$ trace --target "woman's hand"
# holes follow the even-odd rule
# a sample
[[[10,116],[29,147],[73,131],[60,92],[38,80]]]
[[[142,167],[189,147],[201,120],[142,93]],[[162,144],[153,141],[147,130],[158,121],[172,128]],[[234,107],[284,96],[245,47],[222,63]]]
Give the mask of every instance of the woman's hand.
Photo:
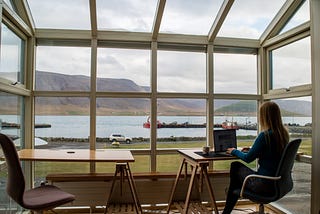
[[[227,154],[231,154],[232,151],[236,149],[234,148],[228,148],[226,152]]]

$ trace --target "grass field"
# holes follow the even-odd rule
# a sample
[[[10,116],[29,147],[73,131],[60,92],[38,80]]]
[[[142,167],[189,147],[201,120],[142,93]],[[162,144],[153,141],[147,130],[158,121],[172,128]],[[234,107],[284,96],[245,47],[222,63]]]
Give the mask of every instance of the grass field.
[[[90,167],[89,163],[80,163],[68,162],[64,163],[56,162],[36,162],[35,165],[36,177],[43,177],[47,174],[52,173],[79,173],[83,172],[84,173],[89,172]],[[181,156],[177,154],[172,154],[168,155],[157,155],[157,171],[162,172],[176,172],[178,169],[181,160]],[[205,142],[201,141],[189,141],[185,142],[164,143],[158,144],[158,149],[165,148],[177,149],[190,148],[197,148],[201,149]],[[150,171],[150,157],[147,155],[135,155],[135,162],[131,164],[132,172],[146,172]],[[111,147],[110,143],[106,148],[135,150],[136,149],[143,149],[147,148],[145,144],[136,144],[122,144],[118,147]],[[96,172],[114,172],[114,163],[96,163]],[[311,155],[311,138],[305,138],[302,143],[300,147],[299,151],[307,155]],[[230,165],[230,161],[218,161],[214,163],[214,170],[228,170]],[[254,140],[239,140],[238,143],[239,147],[251,146]],[[253,168],[256,166],[256,161],[247,165]]]

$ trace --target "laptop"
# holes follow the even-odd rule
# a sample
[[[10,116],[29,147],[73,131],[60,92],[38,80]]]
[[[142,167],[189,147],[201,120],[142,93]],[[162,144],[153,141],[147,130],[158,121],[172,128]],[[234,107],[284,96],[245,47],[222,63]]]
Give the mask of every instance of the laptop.
[[[209,154],[203,154],[203,152],[197,152],[195,153],[204,157],[229,157],[233,155],[227,154],[226,153],[227,149],[230,148],[236,148],[237,150],[237,145],[236,130],[234,129],[220,129],[218,130],[214,130],[213,134],[214,136],[214,151],[210,151]]]

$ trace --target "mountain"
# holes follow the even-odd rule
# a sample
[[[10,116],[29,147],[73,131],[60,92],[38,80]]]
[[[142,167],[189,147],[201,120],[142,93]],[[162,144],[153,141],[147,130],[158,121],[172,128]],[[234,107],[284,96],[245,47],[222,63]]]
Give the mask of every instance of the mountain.
[[[89,115],[89,108],[90,102],[89,97],[36,97],[36,114],[40,115],[45,114],[68,115]],[[35,86],[37,91],[77,91],[90,92],[90,77],[81,75],[69,75],[40,71],[36,71],[36,81]],[[97,115],[150,115],[150,100],[146,98],[108,98],[102,97],[97,99],[96,105],[97,107]],[[205,107],[206,105],[204,100],[186,99],[158,99],[158,115],[205,115]],[[240,115],[256,115],[257,106],[255,101],[221,100],[215,100],[215,115],[222,115],[233,116]],[[145,86],[140,86],[131,80],[125,79],[97,78],[97,91],[119,92],[150,92],[150,88]],[[282,110],[284,116],[311,116],[311,102],[294,100],[280,100],[276,101]],[[3,114],[13,114],[17,111],[10,106],[16,106],[17,98],[14,96],[0,96],[0,99],[4,97],[4,101],[2,107]]]

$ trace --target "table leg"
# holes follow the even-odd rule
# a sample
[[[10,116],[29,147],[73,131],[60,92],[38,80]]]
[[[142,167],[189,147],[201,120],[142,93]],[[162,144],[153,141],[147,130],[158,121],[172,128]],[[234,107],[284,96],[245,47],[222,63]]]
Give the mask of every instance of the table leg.
[[[215,213],[219,213],[218,210],[216,202],[213,191],[211,183],[209,179],[208,173],[207,171],[207,167],[208,165],[206,164],[202,164],[201,167],[201,171],[203,171],[203,173],[207,186],[208,192],[209,190],[209,195],[211,199],[213,207],[215,211]]]
[[[118,171],[119,170],[117,165],[116,164],[116,168],[113,178],[112,183],[109,194],[107,201],[106,206],[104,213],[105,214],[106,214],[109,204],[111,195],[112,195],[115,183],[117,177]]]
[[[185,165],[185,159],[183,159],[180,166],[179,170],[176,176],[176,178],[171,191],[171,195],[170,196],[168,205],[167,210],[167,214],[169,213],[171,205],[172,205],[173,198],[175,193],[176,189],[179,179],[180,176],[184,165]]]
[[[129,183],[132,195],[135,203],[136,210],[139,214],[139,212],[142,213],[142,209],[139,201],[138,196],[136,189],[136,188],[132,174],[130,168],[129,163],[127,163],[126,166],[126,170],[127,176]]]
[[[189,206],[191,194],[192,192],[194,182],[194,178],[195,179],[198,167],[198,165],[192,167],[192,173],[190,179],[188,190],[185,201],[183,213],[186,214],[187,214]]]

